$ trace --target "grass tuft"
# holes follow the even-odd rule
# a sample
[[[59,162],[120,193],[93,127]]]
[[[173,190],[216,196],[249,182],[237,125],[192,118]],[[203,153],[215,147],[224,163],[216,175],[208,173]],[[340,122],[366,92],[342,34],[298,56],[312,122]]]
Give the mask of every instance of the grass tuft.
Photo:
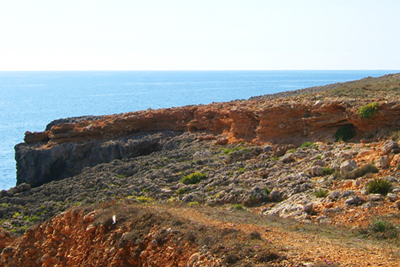
[[[206,179],[207,178],[206,174],[200,173],[201,172],[196,172],[189,175],[185,176],[181,179],[181,182],[185,184],[197,184],[202,180]]]
[[[390,187],[393,185],[387,180],[382,178],[378,179],[376,178],[372,180],[366,185],[367,189],[367,192],[370,194],[379,193],[377,194],[387,195],[387,192],[388,194]]]
[[[329,192],[330,191],[326,190],[319,188],[321,189],[316,190],[313,194],[318,198],[322,198],[327,196]]]

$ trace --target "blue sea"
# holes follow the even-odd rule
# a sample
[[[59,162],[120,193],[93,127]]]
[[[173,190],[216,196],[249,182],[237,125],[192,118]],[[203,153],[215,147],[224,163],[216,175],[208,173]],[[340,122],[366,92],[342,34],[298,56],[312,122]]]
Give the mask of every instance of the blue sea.
[[[0,190],[15,186],[16,180],[16,164],[14,158],[14,146],[23,141],[24,131],[43,131],[49,122],[56,119],[75,116],[115,114],[152,108],[153,109],[198,104],[204,104],[249,98],[255,96],[305,88],[339,82],[343,82],[363,78],[369,76],[376,77],[400,71],[388,71],[364,70],[362,71],[94,71],[26,72],[0,72]]]

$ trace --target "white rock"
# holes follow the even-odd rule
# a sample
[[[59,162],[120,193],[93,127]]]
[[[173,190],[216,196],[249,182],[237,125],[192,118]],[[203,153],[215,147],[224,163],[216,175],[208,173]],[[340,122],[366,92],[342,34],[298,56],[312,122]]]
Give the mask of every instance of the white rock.
[[[388,194],[387,195],[388,199],[392,202],[396,202],[394,201],[398,200],[398,196],[396,194],[390,193]]]
[[[385,168],[389,167],[390,164],[389,155],[383,155],[385,156],[381,156],[379,160],[378,165],[381,168]]]
[[[340,173],[343,175],[345,175],[350,172],[357,168],[357,163],[353,160],[346,160],[348,161],[344,161],[340,166]]]
[[[382,199],[382,195],[380,194],[371,194],[368,196],[368,200],[373,201],[380,201]]]

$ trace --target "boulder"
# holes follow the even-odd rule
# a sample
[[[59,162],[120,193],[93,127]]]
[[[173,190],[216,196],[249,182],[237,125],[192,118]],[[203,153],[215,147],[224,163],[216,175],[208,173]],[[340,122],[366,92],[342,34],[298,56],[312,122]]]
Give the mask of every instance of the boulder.
[[[390,159],[389,155],[385,155],[381,156],[379,160],[377,165],[379,165],[377,166],[384,169],[389,167],[390,165]]]
[[[345,205],[349,206],[350,205],[360,206],[361,205],[365,202],[364,198],[363,198],[360,196],[353,196],[355,197],[351,197],[345,201]]]
[[[381,148],[381,155],[387,155],[393,151],[394,150],[398,153],[397,151],[399,150],[399,146],[395,141],[391,140],[387,140],[383,145]]]
[[[355,169],[357,168],[357,163],[353,160],[346,160],[348,161],[344,161],[340,166],[340,173],[343,175],[345,175],[349,173]]]

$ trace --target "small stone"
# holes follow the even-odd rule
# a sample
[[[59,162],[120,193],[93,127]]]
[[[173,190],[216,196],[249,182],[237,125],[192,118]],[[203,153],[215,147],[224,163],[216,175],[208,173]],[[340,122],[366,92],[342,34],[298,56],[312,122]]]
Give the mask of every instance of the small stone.
[[[330,199],[334,201],[336,201],[341,195],[342,194],[338,191],[333,191],[333,193],[332,191],[328,197]]]
[[[289,154],[285,154],[280,160],[281,162],[286,163],[293,162],[294,160],[294,153],[287,153]]]
[[[267,153],[273,150],[272,149],[272,148],[269,144],[267,147],[266,145],[263,149],[265,153]]]
[[[390,163],[390,160],[389,155],[383,155],[385,156],[381,156],[378,162],[378,166],[381,168],[385,169],[385,168],[389,167]]]
[[[308,213],[309,215],[313,210],[313,203],[307,203],[309,204],[305,204],[304,207],[304,212]]]
[[[346,190],[344,191],[343,191],[341,195],[343,196],[341,197],[347,197],[354,194],[354,191],[352,190]]]
[[[387,195],[388,199],[392,202],[395,202],[398,198],[398,196],[397,195],[392,193],[388,193]]]
[[[400,188],[395,188],[391,191],[396,194],[400,193]]]
[[[380,201],[382,199],[382,195],[380,194],[371,194],[368,196],[368,200],[373,201]]]
[[[387,155],[394,149],[398,149],[399,147],[399,146],[396,142],[392,140],[389,140],[384,143],[384,144],[381,148],[381,155]]]
[[[358,196],[357,196],[349,198],[345,201],[345,205],[349,206],[350,205],[355,205],[357,206],[362,205],[365,201],[362,197]]]
[[[397,200],[394,204],[396,208],[400,209],[400,200]]]

